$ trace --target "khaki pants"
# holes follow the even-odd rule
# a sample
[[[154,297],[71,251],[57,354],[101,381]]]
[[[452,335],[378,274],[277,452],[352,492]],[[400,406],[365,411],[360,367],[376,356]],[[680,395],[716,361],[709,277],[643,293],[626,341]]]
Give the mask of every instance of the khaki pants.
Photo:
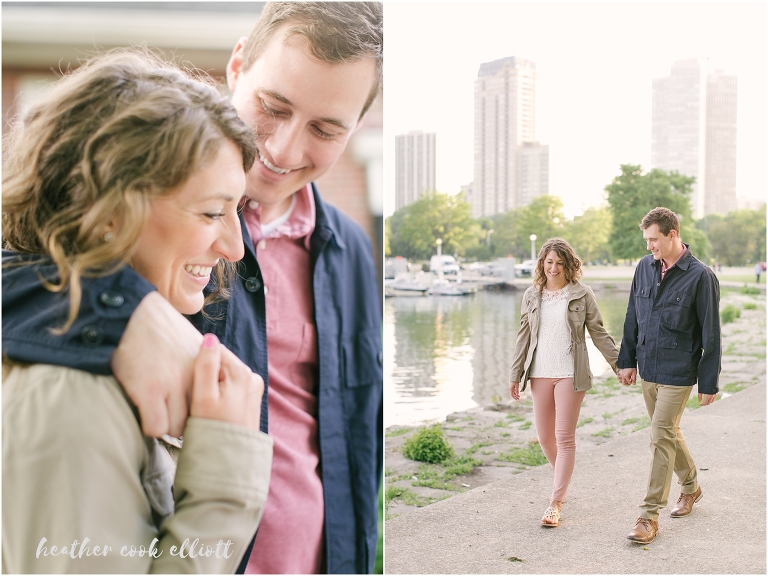
[[[652,457],[647,493],[639,517],[658,520],[659,510],[667,506],[673,471],[678,477],[682,492],[688,494],[695,492],[698,488],[696,467],[679,426],[680,421],[693,386],[683,386],[663,385],[642,381],[643,396],[651,422],[651,441],[650,445]]]

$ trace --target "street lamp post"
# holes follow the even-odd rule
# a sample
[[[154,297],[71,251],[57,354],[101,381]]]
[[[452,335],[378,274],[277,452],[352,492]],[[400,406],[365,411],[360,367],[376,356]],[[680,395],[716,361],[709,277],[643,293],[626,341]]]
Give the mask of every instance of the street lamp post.
[[[489,229],[486,234],[486,244],[489,249],[490,246],[490,237],[494,232],[494,230],[493,229]]]
[[[531,234],[529,238],[531,242],[531,260],[534,261],[536,260],[535,249],[535,242],[537,238],[536,234]]]

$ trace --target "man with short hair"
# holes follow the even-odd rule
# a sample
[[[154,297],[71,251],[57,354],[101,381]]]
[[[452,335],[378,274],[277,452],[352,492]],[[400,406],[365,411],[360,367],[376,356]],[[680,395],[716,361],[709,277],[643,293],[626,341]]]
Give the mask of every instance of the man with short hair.
[[[383,468],[381,306],[371,244],[362,229],[343,213],[323,202],[313,182],[338,160],[380,89],[383,52],[383,23],[381,2],[274,2],[266,5],[250,37],[238,40],[226,69],[235,108],[257,134],[258,158],[248,175],[240,223],[246,250],[228,300],[211,305],[192,319],[200,333],[211,332],[264,379],[266,388],[261,421],[275,441],[270,493],[257,537],[240,565],[242,571],[264,573],[362,573],[372,571],[377,542],[378,490]],[[58,364],[115,375],[138,408],[145,435],[181,434],[187,415],[187,393],[194,355],[202,338],[145,280],[127,267],[111,277],[83,281],[83,303],[76,325],[61,338],[36,338],[58,320],[55,296],[42,290],[35,275],[3,284],[3,351],[12,359]],[[36,295],[34,312],[23,306],[32,290]],[[78,351],[88,345],[88,359],[102,359],[86,365]],[[89,330],[101,337],[84,342],[80,335]]]
[[[682,486],[680,495],[670,514],[673,519],[687,516],[703,495],[698,483],[696,467],[679,426],[680,421],[694,384],[698,382],[698,401],[702,407],[714,402],[718,393],[718,379],[721,367],[721,341],[719,311],[719,283],[713,272],[692,255],[690,247],[681,241],[679,221],[675,213],[666,208],[656,207],[645,216],[640,225],[650,254],[641,259],[637,266],[631,288],[618,363],[619,379],[625,386],[635,384],[638,366],[642,381],[643,396],[651,421],[651,450],[652,458],[647,491],[640,516],[627,539],[644,545],[653,541],[658,530],[659,510],[667,505],[673,470]]]

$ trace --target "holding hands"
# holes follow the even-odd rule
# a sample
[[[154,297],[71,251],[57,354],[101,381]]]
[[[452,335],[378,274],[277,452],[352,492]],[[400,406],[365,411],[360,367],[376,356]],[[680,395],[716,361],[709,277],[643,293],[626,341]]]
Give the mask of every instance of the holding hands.
[[[618,380],[625,386],[632,385],[636,384],[637,372],[635,368],[625,368],[623,369],[619,369],[617,376]]]

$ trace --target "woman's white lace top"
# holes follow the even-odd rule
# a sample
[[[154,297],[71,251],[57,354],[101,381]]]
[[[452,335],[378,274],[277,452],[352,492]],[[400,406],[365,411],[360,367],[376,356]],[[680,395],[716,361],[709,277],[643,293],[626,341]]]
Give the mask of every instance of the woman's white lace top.
[[[537,378],[562,378],[574,376],[573,357],[571,353],[571,338],[567,323],[568,285],[557,291],[542,290],[537,345],[535,350],[530,372],[530,377]]]

